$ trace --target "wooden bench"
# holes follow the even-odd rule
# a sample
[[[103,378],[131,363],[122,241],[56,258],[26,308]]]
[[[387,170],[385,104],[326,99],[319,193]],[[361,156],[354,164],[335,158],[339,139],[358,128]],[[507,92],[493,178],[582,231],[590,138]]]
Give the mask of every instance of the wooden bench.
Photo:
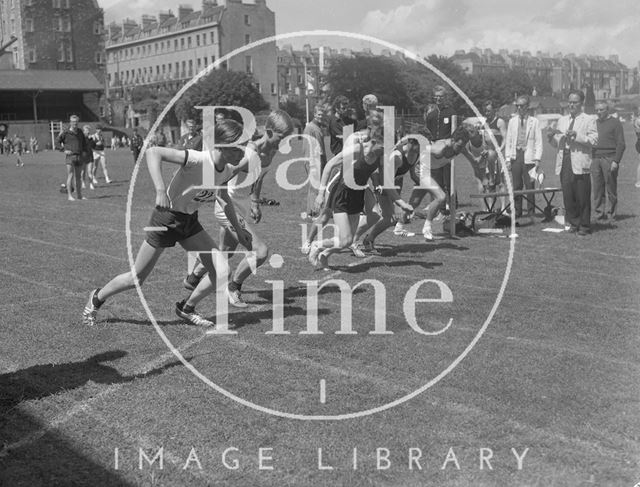
[[[543,213],[544,217],[543,221],[546,222],[553,220],[555,207],[552,204],[555,194],[563,190],[560,188],[543,188],[539,189],[534,189],[513,191],[513,196],[522,196],[528,201],[532,202],[535,208]],[[492,192],[494,193],[471,194],[471,198],[482,198],[488,212],[494,213],[499,216],[507,213],[510,207],[510,201],[503,210],[495,211],[494,209],[499,197],[509,197],[510,192]],[[542,208],[535,204],[535,194],[542,194],[547,206]]]

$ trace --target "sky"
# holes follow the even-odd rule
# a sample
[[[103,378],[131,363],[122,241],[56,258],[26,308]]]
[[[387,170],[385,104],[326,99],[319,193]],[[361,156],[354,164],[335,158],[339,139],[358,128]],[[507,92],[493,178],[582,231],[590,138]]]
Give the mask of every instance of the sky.
[[[632,0],[497,0],[267,0],[267,6],[276,13],[276,34],[315,29],[337,30],[367,35],[393,43],[422,56],[436,54],[449,56],[459,49],[467,50],[473,47],[537,52],[587,54],[607,56],[615,54],[629,67],[637,67],[640,60],[640,0]],[[190,0],[181,0],[177,3],[169,0],[98,0],[104,10],[106,22],[123,20],[127,16],[139,21],[142,13],[155,15],[160,10],[171,9],[176,13],[178,5]],[[361,48],[364,44],[352,41],[346,46],[342,40],[339,47]],[[314,46],[327,43],[318,38],[307,41]],[[193,9],[201,9],[201,1],[192,1]],[[304,40],[288,42],[300,47]]]

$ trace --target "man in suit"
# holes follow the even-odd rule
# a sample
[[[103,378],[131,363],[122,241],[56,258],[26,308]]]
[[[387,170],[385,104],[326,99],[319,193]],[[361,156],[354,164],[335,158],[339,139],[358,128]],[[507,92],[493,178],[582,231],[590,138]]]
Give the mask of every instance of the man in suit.
[[[510,119],[508,123],[505,146],[505,158],[510,166],[514,191],[525,189],[534,189],[534,182],[529,173],[535,168],[536,173],[538,172],[542,155],[542,136],[538,118],[529,115],[529,97],[525,95],[517,98],[516,102],[517,114]],[[514,196],[516,218],[522,217],[522,196]],[[530,195],[527,199],[527,214],[532,217],[534,210],[534,196]]]
[[[598,132],[595,118],[586,114],[582,110],[585,97],[583,91],[573,90],[569,93],[568,104],[569,114],[561,117],[558,121],[557,130],[550,132],[550,143],[558,149],[556,160],[556,175],[560,176],[562,190],[565,209],[565,222],[567,231],[583,236],[590,234],[591,192],[591,179],[592,149],[598,145]]]

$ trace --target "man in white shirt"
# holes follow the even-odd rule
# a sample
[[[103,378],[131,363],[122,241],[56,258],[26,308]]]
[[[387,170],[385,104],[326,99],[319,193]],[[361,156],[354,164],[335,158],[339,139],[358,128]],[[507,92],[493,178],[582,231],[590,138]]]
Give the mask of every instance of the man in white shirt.
[[[534,182],[529,173],[535,168],[536,173],[540,171],[540,162],[542,155],[542,136],[539,122],[536,117],[530,116],[529,111],[529,97],[524,95],[517,98],[516,102],[517,114],[510,119],[507,130],[505,149],[505,157],[510,165],[514,191],[525,189],[534,189]],[[520,218],[522,214],[522,196],[514,196],[516,218]],[[534,195],[528,195],[527,200],[527,212],[529,216],[533,215],[535,204]]]

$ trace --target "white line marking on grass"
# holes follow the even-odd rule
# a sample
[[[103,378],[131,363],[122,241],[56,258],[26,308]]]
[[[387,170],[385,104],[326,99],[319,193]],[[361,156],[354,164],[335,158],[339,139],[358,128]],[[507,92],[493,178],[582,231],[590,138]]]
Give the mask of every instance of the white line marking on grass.
[[[168,228],[166,227],[159,227],[147,226],[149,227],[144,227],[143,230],[145,232],[163,232],[168,231]]]
[[[320,402],[321,404],[325,404],[326,400],[326,383],[325,379],[321,379],[320,382]]]
[[[88,399],[78,402],[70,409],[64,413],[45,423],[42,428],[25,436],[21,439],[13,443],[4,446],[0,451],[0,457],[7,453],[8,451],[18,449],[32,444],[40,439],[48,432],[53,429],[57,428],[68,421],[79,413],[88,411],[95,402],[124,387],[126,383],[118,383],[107,386],[104,390]],[[146,374],[160,366],[168,360],[174,357],[174,353],[169,351],[157,358],[144,364],[140,367],[133,371],[131,375],[139,375]],[[182,351],[187,350],[204,339],[204,334],[181,345],[178,349]]]
[[[38,281],[30,279],[22,275],[18,274],[8,271],[0,269],[0,274],[10,277],[14,279],[18,280],[37,286],[43,287],[47,289],[55,291],[59,294],[55,297],[59,297],[60,293],[63,293],[70,296],[79,294],[78,292],[70,290],[60,286],[56,285],[52,285],[47,283],[43,281]]]
[[[92,230],[97,230],[106,231],[123,234],[126,233],[124,228],[114,228],[104,225],[93,225],[70,221],[57,220],[48,218],[46,219],[32,218],[20,216],[6,215],[0,215],[0,219],[10,219],[22,221],[31,221],[38,222],[42,226],[47,224],[52,225],[63,225],[75,227],[86,228]],[[131,232],[137,235],[145,236],[145,232]]]
[[[11,233],[3,232],[1,237],[9,237],[15,239],[62,249],[72,252],[76,252],[110,259],[120,261],[126,261],[126,259],[107,254],[101,252],[91,251],[86,249],[60,244],[56,244],[52,242],[13,234]]]

